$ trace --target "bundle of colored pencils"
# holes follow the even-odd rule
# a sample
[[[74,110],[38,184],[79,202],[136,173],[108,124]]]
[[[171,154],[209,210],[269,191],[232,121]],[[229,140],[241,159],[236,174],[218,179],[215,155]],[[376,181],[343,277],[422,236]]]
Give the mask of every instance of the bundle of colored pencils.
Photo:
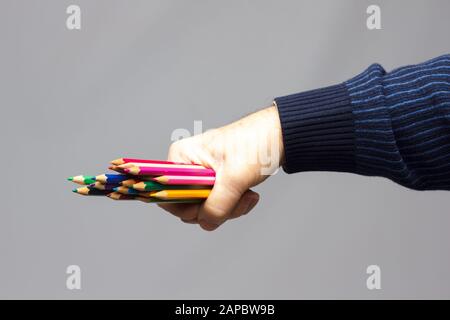
[[[84,186],[72,190],[74,192],[82,195],[105,196],[115,200],[138,200],[149,203],[167,202],[176,203],[185,203],[200,202],[207,198],[215,181],[215,171],[197,164],[188,164],[157,160],[151,160],[127,158],[121,158],[111,161],[110,169],[117,173],[108,173],[94,176],[80,175],[68,178],[68,180]]]

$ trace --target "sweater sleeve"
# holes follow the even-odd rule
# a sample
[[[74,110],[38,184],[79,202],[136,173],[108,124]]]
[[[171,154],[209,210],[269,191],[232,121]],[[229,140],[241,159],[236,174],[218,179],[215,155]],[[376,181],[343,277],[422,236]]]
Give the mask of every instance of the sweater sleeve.
[[[349,172],[369,176],[380,176],[388,178],[406,187],[417,190],[450,190],[450,55],[444,55],[420,64],[402,67],[388,73],[378,64],[374,64],[357,76],[343,83],[315,90],[279,97],[274,100],[279,112],[284,144],[285,155],[284,172],[291,173],[305,171],[330,171]]]

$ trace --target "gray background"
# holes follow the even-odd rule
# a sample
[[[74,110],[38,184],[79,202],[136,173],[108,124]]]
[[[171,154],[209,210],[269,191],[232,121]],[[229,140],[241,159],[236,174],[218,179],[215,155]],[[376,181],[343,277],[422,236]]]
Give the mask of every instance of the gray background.
[[[152,205],[79,197],[70,192],[72,185],[65,180],[68,175],[103,172],[109,160],[122,156],[165,158],[172,131],[177,128],[193,129],[194,120],[203,120],[204,130],[222,125],[269,104],[274,97],[336,83],[352,77],[374,62],[379,62],[387,69],[418,62],[449,52],[450,1],[376,1],[382,8],[382,30],[370,31],[366,28],[366,8],[372,1],[94,1],[34,1],[2,0],[0,10],[0,126],[2,181],[0,188],[0,298],[7,298],[450,298],[449,216],[450,198],[447,192],[418,192],[405,189],[385,179],[335,173],[306,173],[290,175],[281,172],[256,189],[263,197],[251,215],[227,223],[216,232],[208,233],[195,226],[187,225]],[[82,291],[70,291],[65,288],[66,266],[76,264],[82,268]],[[66,7],[74,2],[82,8],[82,31],[66,30]],[[366,266],[376,264],[382,268],[382,290],[369,291],[366,287]]]

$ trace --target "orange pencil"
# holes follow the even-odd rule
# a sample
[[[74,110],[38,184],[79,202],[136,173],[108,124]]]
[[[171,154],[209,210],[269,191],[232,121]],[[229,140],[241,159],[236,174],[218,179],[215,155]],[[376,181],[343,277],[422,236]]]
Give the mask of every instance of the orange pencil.
[[[148,193],[144,193],[140,196],[149,197],[153,197],[166,200],[175,199],[204,199],[208,197],[211,191],[210,189],[188,189],[184,190],[169,190],[155,191]]]

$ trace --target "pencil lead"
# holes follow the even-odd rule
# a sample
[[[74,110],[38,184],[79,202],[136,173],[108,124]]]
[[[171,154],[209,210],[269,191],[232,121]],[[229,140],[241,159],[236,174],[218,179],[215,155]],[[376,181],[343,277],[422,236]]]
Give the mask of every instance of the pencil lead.
[[[66,179],[69,181],[73,181],[73,176],[70,177]]]

